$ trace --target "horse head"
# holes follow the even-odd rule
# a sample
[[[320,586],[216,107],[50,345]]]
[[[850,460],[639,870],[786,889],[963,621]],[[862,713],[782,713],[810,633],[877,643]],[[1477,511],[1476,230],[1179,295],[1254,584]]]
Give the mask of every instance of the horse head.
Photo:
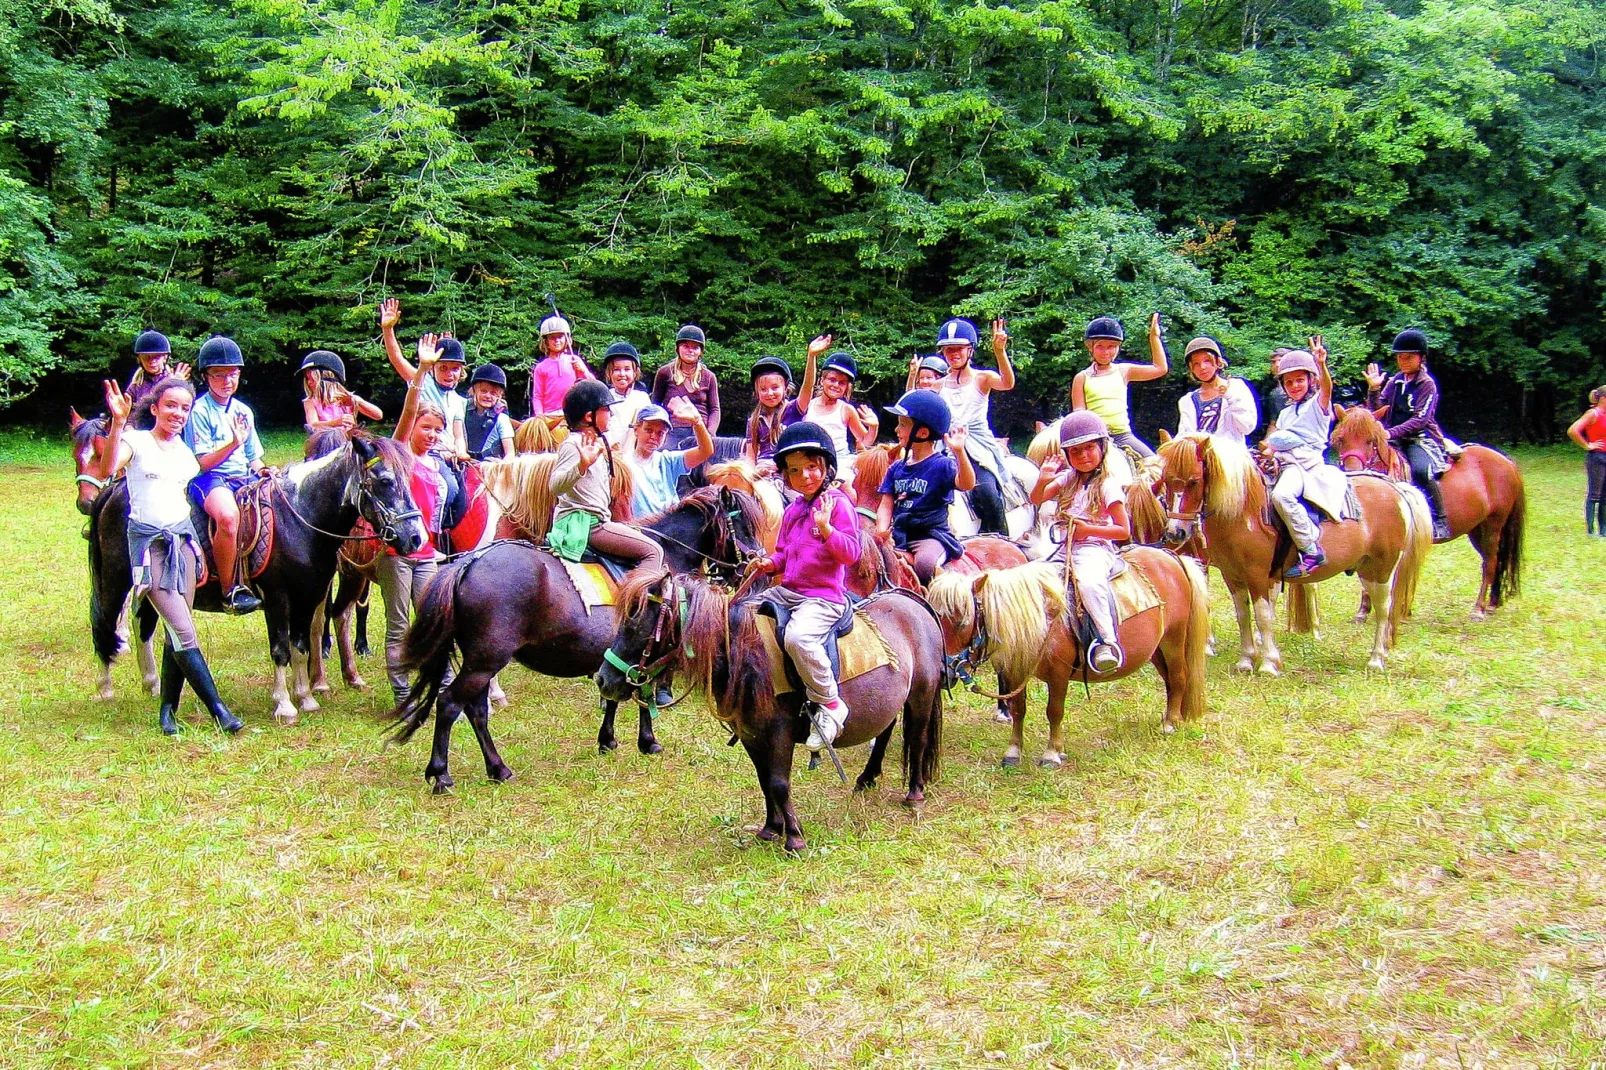
[[[1335,426],[1329,442],[1339,455],[1341,466],[1347,472],[1370,471],[1388,473],[1391,444],[1386,430],[1373,414],[1361,404],[1346,408],[1334,405]]]
[[[76,507],[81,514],[88,515],[94,502],[107,483],[93,473],[98,470],[98,460],[106,445],[106,426],[104,417],[85,419],[70,408],[69,428],[73,441],[72,451],[75,467],[75,478],[77,490]]]
[[[398,444],[391,440],[359,432],[350,435],[350,450],[357,463],[355,473],[348,479],[345,500],[353,504],[382,540],[402,555],[412,554],[427,544],[429,535],[420,511],[413,500],[408,486],[407,459]]]
[[[630,575],[617,593],[616,604],[620,622],[618,630],[595,677],[601,695],[606,701],[628,700],[632,693],[655,686],[652,682],[678,661],[681,593],[671,572],[664,571]]]
[[[977,664],[986,655],[980,648],[985,641],[980,629],[980,597],[989,580],[989,571],[969,575],[944,569],[934,577],[926,592],[927,599],[937,617],[941,627],[946,655],[951,658],[974,651],[976,655],[972,660]]]

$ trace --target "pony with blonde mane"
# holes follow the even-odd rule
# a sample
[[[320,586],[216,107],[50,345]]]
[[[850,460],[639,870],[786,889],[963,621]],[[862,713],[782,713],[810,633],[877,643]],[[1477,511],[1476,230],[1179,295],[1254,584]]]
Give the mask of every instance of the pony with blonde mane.
[[[798,690],[776,695],[772,664],[754,618],[758,597],[734,601],[726,591],[695,578],[661,573],[633,577],[620,591],[620,628],[596,678],[605,701],[622,701],[666,672],[700,682],[714,714],[747,749],[765,798],[766,820],[757,836],[797,852],[806,845],[791,799],[790,781],[794,748],[810,732]],[[835,743],[836,749],[873,742],[869,761],[855,783],[856,793],[872,788],[881,774],[883,757],[901,715],[904,729],[903,768],[908,787],[903,802],[912,808],[924,802],[924,789],[938,771],[942,723],[943,640],[938,624],[918,597],[899,589],[880,592],[857,607],[874,625],[894,657],[894,664],[880,666],[840,685],[850,715]]]
[[[1279,674],[1283,663],[1273,635],[1275,620],[1273,598],[1293,549],[1269,513],[1267,486],[1248,448],[1220,437],[1194,431],[1160,446],[1168,521],[1166,542],[1175,546],[1203,531],[1212,564],[1220,570],[1232,596],[1240,632],[1240,657],[1234,669]],[[1292,625],[1295,631],[1315,631],[1315,602],[1311,584],[1354,570],[1372,597],[1375,630],[1368,667],[1382,669],[1414,596],[1417,580],[1431,543],[1431,524],[1425,500],[1417,490],[1372,475],[1355,475],[1349,482],[1361,509],[1357,519],[1321,522],[1321,540],[1327,562],[1311,576],[1288,582]]]
[[[1162,604],[1129,616],[1119,627],[1119,641],[1126,659],[1116,672],[1094,676],[1083,668],[1085,653],[1070,623],[1068,590],[1062,563],[1035,562],[1005,570],[990,570],[974,577],[946,574],[935,577],[927,596],[942,621],[946,652],[975,662],[989,658],[1002,678],[1024,681],[1037,678],[1048,684],[1047,715],[1051,737],[1038,765],[1057,769],[1064,761],[1063,722],[1068,685],[1075,680],[1104,683],[1125,677],[1152,662],[1166,684],[1167,702],[1161,730],[1167,733],[1205,713],[1209,602],[1202,569],[1192,560],[1152,547],[1134,547],[1123,553],[1127,567],[1137,569],[1153,586]],[[1020,765],[1027,702],[1024,684],[1008,699],[1013,729],[1002,763],[1009,768]]]
[[[555,452],[558,446],[567,435],[567,427],[561,427],[555,431],[542,416],[537,415],[520,423],[514,434],[514,446],[518,454],[534,454]]]
[[[783,496],[773,480],[759,476],[757,466],[744,458],[735,458],[727,462],[708,464],[705,469],[706,478],[711,485],[725,486],[753,496],[758,502],[763,512],[763,521],[759,530],[760,541],[767,553],[774,551],[779,528],[785,506]]]
[[[1523,480],[1515,462],[1497,450],[1477,444],[1468,444],[1439,480],[1449,532],[1448,538],[1434,542],[1448,542],[1465,535],[1481,557],[1481,583],[1471,616],[1479,621],[1519,590],[1527,497]],[[1336,423],[1329,442],[1339,454],[1342,466],[1347,472],[1372,471],[1406,483],[1410,478],[1408,465],[1375,415],[1363,406],[1335,407]],[[1363,592],[1362,614],[1369,608]]]

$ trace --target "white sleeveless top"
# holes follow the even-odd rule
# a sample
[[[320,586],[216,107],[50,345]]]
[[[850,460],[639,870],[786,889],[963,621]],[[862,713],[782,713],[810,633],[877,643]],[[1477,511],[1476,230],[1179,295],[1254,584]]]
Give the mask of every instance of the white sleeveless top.
[[[165,450],[149,431],[124,431],[121,440],[132,448],[132,455],[125,469],[130,502],[130,519],[135,522],[165,528],[180,523],[191,515],[186,493],[189,482],[201,471],[196,456],[181,438],[175,438]]]
[[[946,376],[939,381],[939,393],[949,408],[952,427],[964,426],[973,433],[989,429],[990,393],[983,393],[976,384],[976,377],[973,371],[972,377],[968,382],[958,383]]]
[[[815,397],[810,402],[805,419],[818,425],[827,432],[837,453],[838,472],[846,472],[852,454],[849,450],[848,429],[846,421],[846,413],[849,403],[843,399],[832,404],[822,397]]]

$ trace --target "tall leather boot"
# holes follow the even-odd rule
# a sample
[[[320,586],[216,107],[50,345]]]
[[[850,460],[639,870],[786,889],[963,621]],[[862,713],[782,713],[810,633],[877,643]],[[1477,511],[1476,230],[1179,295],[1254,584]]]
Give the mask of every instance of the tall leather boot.
[[[223,731],[229,734],[237,733],[244,724],[228,709],[219,696],[214,680],[200,648],[175,651],[175,656],[187,681]]]
[[[1430,478],[1427,482],[1427,495],[1430,506],[1433,528],[1433,537],[1435,541],[1449,540],[1451,534],[1443,504],[1442,489],[1438,481]]]
[[[177,735],[179,730],[176,714],[184,682],[183,670],[175,657],[171,644],[164,644],[160,681],[160,694],[159,725],[162,732],[167,735]]]

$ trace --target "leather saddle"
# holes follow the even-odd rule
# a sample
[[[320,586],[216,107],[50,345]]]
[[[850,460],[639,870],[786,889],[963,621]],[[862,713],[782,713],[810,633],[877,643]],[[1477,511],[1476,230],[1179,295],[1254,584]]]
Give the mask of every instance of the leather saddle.
[[[247,482],[236,491],[239,520],[236,537],[238,561],[242,580],[255,580],[264,572],[271,557],[276,530],[275,517],[271,503],[272,479],[262,478]],[[201,508],[192,504],[192,523],[201,535],[204,575],[196,580],[198,587],[217,574],[212,548],[216,525]],[[224,583],[224,591],[233,584],[231,580]]]
[[[800,692],[803,688],[803,682],[785,645],[785,635],[792,613],[791,607],[771,598],[765,597],[760,599],[754,612],[774,619],[776,643],[782,653],[788,678]],[[840,681],[841,675],[841,661],[838,640],[853,630],[855,613],[861,601],[848,593],[842,613],[831,632],[825,637],[825,649],[834,677]]]
[[[592,549],[588,548],[581,555],[581,563],[591,563],[600,565],[608,575],[611,581],[617,586],[623,582],[624,578],[634,566],[633,562],[599,553]]]

